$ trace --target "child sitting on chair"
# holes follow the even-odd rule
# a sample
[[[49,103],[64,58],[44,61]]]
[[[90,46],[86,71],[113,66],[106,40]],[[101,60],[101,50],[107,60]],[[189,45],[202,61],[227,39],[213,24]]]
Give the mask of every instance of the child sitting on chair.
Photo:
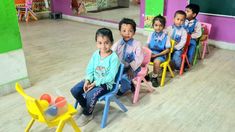
[[[86,71],[86,78],[74,86],[71,90],[71,92],[73,96],[79,103],[81,107],[79,111],[77,116],[81,115],[78,120],[78,122],[79,126],[83,126],[87,124],[89,121],[93,119],[92,111],[93,113],[93,111],[98,98],[112,90],[116,74],[117,74],[120,63],[119,59],[116,53],[111,50],[111,49],[113,42],[113,36],[111,30],[110,30],[106,28],[102,28],[97,30],[95,38],[98,50],[93,53],[92,57],[89,62]],[[85,92],[86,96],[84,97],[83,93],[84,94]]]
[[[181,57],[183,50],[182,50],[186,42],[187,37],[187,33],[183,26],[186,16],[185,12],[181,10],[179,10],[175,12],[174,19],[174,24],[168,27],[167,30],[168,34],[171,38],[171,39],[175,40],[176,44],[175,42],[174,50],[172,54],[172,58],[171,63],[174,67],[173,69],[178,70],[180,69],[182,59],[181,58]]]
[[[190,44],[188,50],[188,55],[187,53],[188,59],[190,64],[192,64],[194,56],[195,51],[196,49],[197,39],[201,36],[202,32],[201,30],[201,26],[200,22],[196,19],[197,14],[199,13],[200,7],[198,5],[194,4],[190,4],[186,6],[186,11],[185,9],[186,14],[186,18],[184,26],[186,30],[191,36]]]
[[[166,54],[171,50],[169,50],[171,46],[170,43],[170,39],[168,36],[163,30],[165,28],[166,20],[163,16],[159,15],[157,17],[156,15],[152,21],[152,26],[154,30],[149,36],[147,42],[147,47],[152,51],[151,60],[154,63],[153,68],[153,72],[151,80],[152,84],[154,87],[158,87],[159,85],[159,83],[157,79],[158,76],[160,71],[160,64],[165,61],[166,61]]]
[[[143,54],[142,50],[141,43],[133,38],[134,35],[136,30],[136,24],[134,20],[126,18],[123,18],[119,23],[119,30],[122,37],[122,39],[121,39],[114,44],[112,48],[113,51],[116,52],[119,58],[124,65],[125,66],[124,71],[122,78],[120,82],[121,84],[121,88],[118,92],[117,95],[121,96],[122,95],[129,90],[133,90],[131,91],[134,92],[134,86],[132,82],[132,79],[137,76],[138,73],[141,69],[141,65],[144,57]]]

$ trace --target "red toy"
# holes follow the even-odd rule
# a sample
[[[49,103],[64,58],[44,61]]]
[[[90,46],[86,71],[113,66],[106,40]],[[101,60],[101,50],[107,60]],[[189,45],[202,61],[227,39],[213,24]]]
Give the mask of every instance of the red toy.
[[[50,105],[51,103],[51,96],[48,94],[43,94],[42,96],[41,94],[40,100],[46,100]]]

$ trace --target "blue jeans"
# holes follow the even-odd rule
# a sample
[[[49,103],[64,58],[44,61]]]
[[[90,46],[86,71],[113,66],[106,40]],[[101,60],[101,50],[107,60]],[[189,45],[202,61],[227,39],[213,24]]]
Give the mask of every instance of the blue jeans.
[[[196,39],[191,39],[190,42],[190,44],[188,48],[188,53],[187,54],[190,65],[191,64],[193,63],[194,54],[196,49],[196,42],[197,44]]]
[[[124,93],[131,89],[131,85],[132,81],[133,78],[129,78],[127,72],[130,68],[125,68],[121,79],[120,82],[121,85],[120,92]],[[133,71],[134,77],[136,77],[138,73],[141,69],[140,67],[135,71]]]
[[[182,54],[182,50],[174,50],[173,54],[172,55],[172,63],[173,63],[176,70],[179,70],[181,66],[182,60],[181,56]]]
[[[72,95],[73,95],[74,98],[78,101],[80,105],[83,109],[83,114],[86,115],[91,115],[94,109],[96,103],[99,97],[100,97],[105,94],[109,92],[109,90],[107,90],[107,88],[105,84],[100,86],[96,86],[92,89],[86,93],[85,94],[85,98],[83,94],[84,94],[83,85],[84,87],[85,80],[83,80],[77,84],[70,90]]]

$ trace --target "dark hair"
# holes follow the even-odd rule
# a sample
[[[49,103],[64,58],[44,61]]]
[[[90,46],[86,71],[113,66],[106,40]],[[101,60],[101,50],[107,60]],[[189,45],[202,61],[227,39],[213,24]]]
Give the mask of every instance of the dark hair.
[[[174,17],[177,17],[175,16],[179,14],[182,15],[186,18],[186,14],[185,11],[181,10],[177,10],[174,15]]]
[[[113,37],[113,35],[111,30],[107,28],[101,28],[96,31],[95,41],[97,41],[97,36],[104,36],[108,37],[112,44],[114,40]]]
[[[152,21],[152,27],[154,25],[155,21],[159,21],[163,26],[164,27],[165,27],[166,21],[165,17],[160,15],[159,13],[159,15],[154,17]]]
[[[127,18],[123,18],[119,23],[119,31],[121,31],[121,28],[122,24],[130,24],[132,27],[135,33],[136,29],[136,24],[134,20],[132,19]]]
[[[196,16],[194,17],[196,17],[200,10],[200,9],[199,5],[195,4],[191,4],[193,3],[190,4],[185,7],[191,9],[193,13],[196,13]]]

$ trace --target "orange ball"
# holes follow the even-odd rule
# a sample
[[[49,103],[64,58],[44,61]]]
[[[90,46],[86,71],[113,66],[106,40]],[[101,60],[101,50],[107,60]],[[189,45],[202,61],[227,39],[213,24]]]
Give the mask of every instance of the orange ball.
[[[59,108],[60,108],[66,105],[67,102],[66,101],[65,97],[64,97],[61,96],[57,97],[55,101],[55,105]]]
[[[46,100],[50,105],[51,101],[51,96],[48,94],[43,94],[40,98],[40,100]]]

